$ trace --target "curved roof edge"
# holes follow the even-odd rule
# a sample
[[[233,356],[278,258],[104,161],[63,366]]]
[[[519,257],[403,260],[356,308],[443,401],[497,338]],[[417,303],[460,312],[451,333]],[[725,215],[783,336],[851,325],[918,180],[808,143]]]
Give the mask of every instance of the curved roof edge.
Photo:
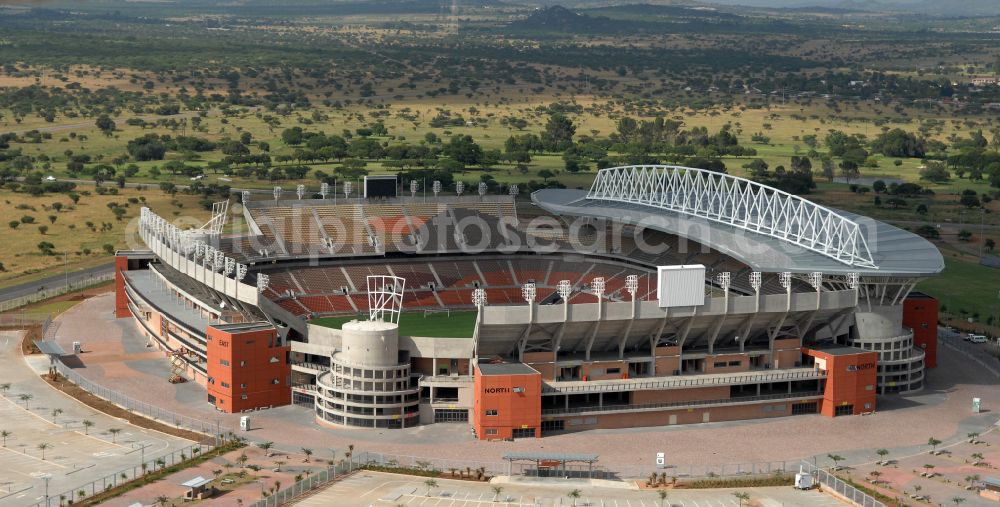
[[[549,212],[558,215],[611,220],[673,234],[704,245],[743,262],[755,270],[765,272],[822,272],[828,274],[858,273],[863,276],[921,278],[939,274],[944,268],[943,256],[934,245],[922,237],[889,224],[863,216],[839,210],[831,210],[859,225],[864,236],[876,267],[850,265],[790,241],[721,222],[635,202],[589,199],[587,190],[543,189],[532,193],[532,202]]]

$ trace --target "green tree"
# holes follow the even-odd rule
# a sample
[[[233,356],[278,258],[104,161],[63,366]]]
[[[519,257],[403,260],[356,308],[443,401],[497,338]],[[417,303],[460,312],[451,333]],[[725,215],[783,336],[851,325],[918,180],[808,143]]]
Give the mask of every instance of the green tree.
[[[573,143],[572,139],[576,132],[576,128],[572,121],[564,115],[560,113],[555,113],[550,116],[543,132],[541,136],[541,140],[546,150],[557,152],[563,151],[571,147]]]
[[[86,420],[86,419],[82,421],[82,425],[84,426],[85,430],[85,435],[89,435],[89,429],[95,425],[94,421]]]
[[[45,461],[45,451],[48,449],[52,448],[52,445],[48,443],[44,442],[37,444],[37,450],[38,448],[41,452],[41,459]]]
[[[108,114],[101,114],[96,118],[95,125],[104,133],[110,136],[114,131],[116,126],[114,121],[110,117]]]
[[[750,496],[747,492],[732,492],[733,496],[739,501],[739,506],[743,506],[745,502],[749,502]]]

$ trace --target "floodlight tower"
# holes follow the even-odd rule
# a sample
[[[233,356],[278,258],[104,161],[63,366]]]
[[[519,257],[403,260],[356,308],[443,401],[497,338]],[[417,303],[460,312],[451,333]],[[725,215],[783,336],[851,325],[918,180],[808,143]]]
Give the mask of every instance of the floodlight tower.
[[[248,190],[243,190],[241,193],[241,202],[245,205],[250,201],[251,197],[251,192]]]
[[[480,331],[479,331],[483,318],[483,309],[487,302],[487,295],[484,289],[480,288],[475,288],[472,293],[472,301],[477,310],[477,315],[476,326],[473,333],[474,347],[473,357],[478,357],[478,344]]]
[[[346,202],[350,195],[352,190],[352,182],[350,181],[345,181],[343,184],[343,190],[345,197],[345,202]]]
[[[465,185],[463,181],[458,181],[455,185],[456,195],[460,198],[464,192],[465,188]]]
[[[301,184],[299,184],[296,189],[296,193],[298,200],[302,199],[306,192],[306,190],[305,185]]]
[[[779,282],[781,286],[785,289],[786,293],[786,312],[791,310],[791,293],[792,285],[791,281],[792,277],[790,272],[780,272],[779,275]]]
[[[411,181],[410,185],[411,199],[415,199],[416,193],[418,192],[419,188],[419,183],[416,179],[412,180]]]
[[[508,188],[508,194],[512,197],[516,199],[519,193],[519,188],[517,184],[511,184]]]
[[[816,310],[819,310],[821,306],[821,301],[822,279],[823,274],[820,272],[811,272],[809,275],[809,282],[816,292]]]
[[[258,293],[262,293],[268,288],[269,284],[269,275],[258,273],[256,282]]]
[[[751,286],[755,292],[755,313],[759,311],[760,292],[762,284],[762,277],[761,272],[754,271],[749,274],[749,279]]]
[[[630,295],[630,299],[632,303],[631,307],[631,316],[633,320],[636,318],[637,304],[636,294],[639,286],[638,275],[632,274],[631,275],[627,275],[625,285],[626,290]]]
[[[434,195],[435,199],[437,198],[442,189],[442,185],[440,181],[439,180],[435,180],[432,184],[432,191]]]
[[[855,306],[859,305],[859,298],[860,278],[859,273],[855,272],[850,272],[847,277],[848,287],[855,291]]]
[[[276,203],[278,202],[282,194],[282,188],[279,186],[275,186],[273,190],[273,193],[274,199]]]
[[[536,296],[536,286],[533,282],[531,283],[527,283],[522,286],[522,296],[525,302],[527,303],[529,311],[529,323],[533,322],[534,307],[534,303]]]
[[[245,277],[248,271],[248,265],[241,263],[237,263],[235,273],[236,282],[236,289],[235,296],[238,300],[238,295],[239,287],[242,283],[242,281]]]
[[[481,200],[484,197],[487,192],[488,188],[487,184],[484,182],[480,182],[478,186],[478,194]]]
[[[320,191],[321,197],[324,201],[326,199],[330,189],[329,190],[329,185],[327,182],[323,182],[320,187]]]

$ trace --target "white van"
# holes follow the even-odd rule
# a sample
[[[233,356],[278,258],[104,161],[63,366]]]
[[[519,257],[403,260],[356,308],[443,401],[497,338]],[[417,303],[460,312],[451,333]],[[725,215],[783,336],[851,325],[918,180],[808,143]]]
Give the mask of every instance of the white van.
[[[970,335],[968,340],[972,343],[986,343],[988,342],[988,338],[986,336],[982,335]]]

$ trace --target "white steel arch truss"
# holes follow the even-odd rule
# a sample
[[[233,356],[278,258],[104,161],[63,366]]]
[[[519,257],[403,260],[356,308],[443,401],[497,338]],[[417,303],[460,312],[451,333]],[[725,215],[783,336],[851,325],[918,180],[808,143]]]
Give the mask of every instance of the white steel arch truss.
[[[600,169],[586,199],[634,203],[667,210],[732,226],[782,240],[852,266],[877,269],[859,224],[832,210],[783,191],[745,179],[722,173],[687,167],[658,165],[643,165]]]

